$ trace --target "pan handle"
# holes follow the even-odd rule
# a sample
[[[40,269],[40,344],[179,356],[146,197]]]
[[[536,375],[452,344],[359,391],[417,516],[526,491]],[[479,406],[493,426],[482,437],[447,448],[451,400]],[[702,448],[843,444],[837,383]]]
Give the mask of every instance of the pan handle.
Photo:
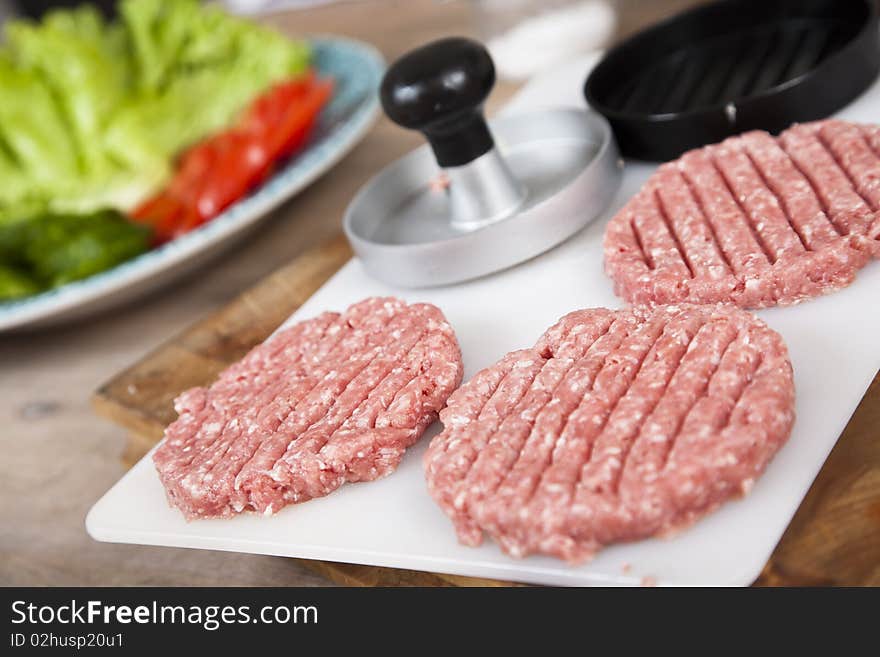
[[[483,113],[483,105],[495,82],[495,69],[490,55],[480,43],[466,38],[454,37],[432,42],[408,53],[396,61],[386,73],[381,84],[380,95],[384,111],[392,121],[405,128],[421,131],[429,142],[439,165],[444,168],[464,166],[492,150],[494,143]]]
[[[523,205],[527,192],[516,180],[495,146],[483,113],[483,106],[495,82],[494,64],[487,50],[480,43],[464,38],[446,38],[428,44],[410,52],[395,62],[385,74],[380,92],[383,108],[390,119],[402,127],[421,131],[429,142],[437,162],[447,175],[451,225],[462,231],[473,230],[509,216]]]

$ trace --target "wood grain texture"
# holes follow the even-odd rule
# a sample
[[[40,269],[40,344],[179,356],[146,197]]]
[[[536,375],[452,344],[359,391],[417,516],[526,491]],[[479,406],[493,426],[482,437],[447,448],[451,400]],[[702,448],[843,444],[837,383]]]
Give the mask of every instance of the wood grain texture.
[[[791,585],[880,586],[880,374],[872,383],[804,500],[758,580],[756,585]]]
[[[175,418],[171,400],[189,386],[209,384],[218,372],[264,339],[351,257],[348,246],[341,237],[309,251],[250,289],[225,307],[185,331],[98,389],[93,400],[96,411],[130,430],[134,434],[124,457],[132,465],[161,438],[163,428]],[[873,383],[756,584],[763,585],[880,585],[880,442],[876,433],[880,422],[880,376]],[[367,566],[300,560],[306,566],[340,584],[364,586],[467,586],[506,585],[510,583]]]

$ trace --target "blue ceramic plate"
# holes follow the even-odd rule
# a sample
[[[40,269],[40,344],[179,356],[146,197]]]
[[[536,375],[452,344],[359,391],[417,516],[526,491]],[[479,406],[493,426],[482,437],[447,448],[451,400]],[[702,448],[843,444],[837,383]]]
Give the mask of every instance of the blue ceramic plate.
[[[331,76],[335,80],[334,96],[323,112],[308,145],[260,187],[205,225],[162,246],[104,272],[41,294],[10,302],[0,303],[0,331],[59,323],[98,311],[158,287],[201,264],[230,244],[232,239],[253,228],[271,210],[307,186],[331,168],[365,136],[378,114],[379,107],[376,92],[384,70],[383,58],[375,49],[363,43],[334,37],[313,38],[314,64],[320,75]]]

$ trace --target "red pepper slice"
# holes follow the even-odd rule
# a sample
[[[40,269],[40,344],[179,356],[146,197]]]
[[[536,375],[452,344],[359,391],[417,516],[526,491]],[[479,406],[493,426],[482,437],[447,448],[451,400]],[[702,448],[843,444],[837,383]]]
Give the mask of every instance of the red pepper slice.
[[[277,84],[252,102],[235,126],[196,145],[181,155],[176,173],[164,191],[135,210],[132,216],[137,220],[153,225],[157,240],[165,241],[193,229],[217,215],[267,177],[276,162],[302,146],[314,125],[318,115],[332,93],[332,81],[317,79],[312,72],[299,78]]]
[[[136,221],[152,226],[154,243],[158,245],[173,238],[178,220],[182,213],[183,209],[178,199],[168,193],[164,192],[150,200],[135,210],[131,217]]]

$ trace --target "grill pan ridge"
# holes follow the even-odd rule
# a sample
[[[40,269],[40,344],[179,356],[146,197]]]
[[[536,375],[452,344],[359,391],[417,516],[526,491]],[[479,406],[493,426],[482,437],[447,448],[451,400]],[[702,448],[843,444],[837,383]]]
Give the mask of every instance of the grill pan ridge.
[[[721,0],[684,12],[631,37],[609,51],[586,80],[584,91],[588,104],[611,122],[623,155],[648,160],[670,160],[684,152],[747,130],[761,129],[777,133],[794,123],[824,118],[849,103],[870,85],[880,70],[880,22],[874,0]]]

